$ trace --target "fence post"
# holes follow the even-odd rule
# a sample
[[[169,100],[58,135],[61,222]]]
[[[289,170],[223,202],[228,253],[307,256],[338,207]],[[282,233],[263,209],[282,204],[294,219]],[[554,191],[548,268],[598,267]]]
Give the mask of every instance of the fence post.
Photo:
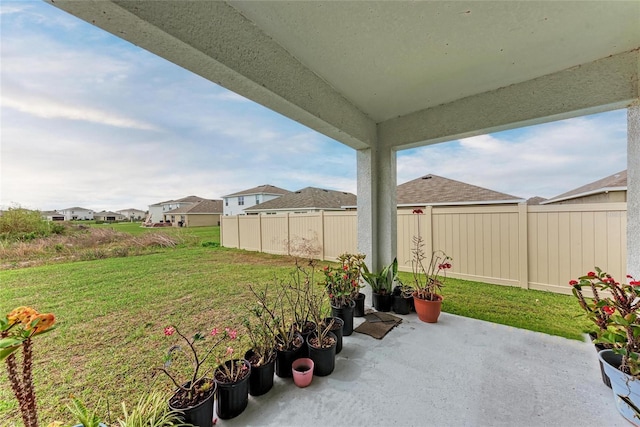
[[[288,211],[286,214],[286,223],[287,251],[287,255],[291,255],[290,248],[290,214]]]
[[[262,219],[262,214],[260,213],[258,213],[259,221],[259,252],[263,252],[263,238]]]
[[[528,206],[525,202],[518,205],[518,217],[519,221],[518,232],[518,251],[519,257],[518,261],[519,267],[519,286],[524,289],[529,289],[528,264]]]
[[[325,221],[324,210],[320,210],[320,222],[321,220],[320,229],[320,242],[321,246],[320,251],[320,259],[324,261],[325,259]]]
[[[424,239],[425,245],[425,253],[429,262],[433,252],[434,244],[433,221],[433,206],[425,206],[424,211],[424,217],[423,224],[421,224],[423,230],[424,230],[425,235],[429,237]]]
[[[237,229],[237,246],[239,250],[241,248],[240,235],[240,215],[236,215]]]

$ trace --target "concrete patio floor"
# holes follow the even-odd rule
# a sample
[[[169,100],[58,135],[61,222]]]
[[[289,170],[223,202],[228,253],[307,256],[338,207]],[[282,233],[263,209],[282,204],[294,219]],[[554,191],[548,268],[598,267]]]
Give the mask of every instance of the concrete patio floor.
[[[335,372],[326,377],[315,377],[309,388],[297,388],[291,379],[276,378],[274,388],[264,396],[250,397],[248,408],[235,419],[217,421],[220,426],[594,426],[630,426],[628,422],[617,413],[611,390],[602,383],[596,353],[591,344],[443,313],[437,324],[422,323],[415,314],[400,316],[404,321],[380,340],[356,332],[345,338],[342,352],[337,355]],[[356,317],[355,327],[363,320]]]

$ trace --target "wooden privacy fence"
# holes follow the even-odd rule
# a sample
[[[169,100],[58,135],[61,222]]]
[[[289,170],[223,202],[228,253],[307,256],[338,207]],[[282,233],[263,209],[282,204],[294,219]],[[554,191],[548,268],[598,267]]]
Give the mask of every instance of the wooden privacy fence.
[[[621,280],[626,276],[626,203],[603,203],[599,204],[540,206],[515,205],[499,206],[422,207],[423,214],[413,214],[411,210],[398,210],[397,250],[399,266],[402,271],[410,271],[412,237],[419,233],[423,236],[425,253],[440,249],[453,258],[450,276],[469,280],[563,293],[569,293],[569,281],[599,266]],[[336,260],[339,255],[346,252],[357,253],[357,212],[323,212],[300,214],[233,216],[221,217],[221,246],[277,254],[311,255],[322,260]]]

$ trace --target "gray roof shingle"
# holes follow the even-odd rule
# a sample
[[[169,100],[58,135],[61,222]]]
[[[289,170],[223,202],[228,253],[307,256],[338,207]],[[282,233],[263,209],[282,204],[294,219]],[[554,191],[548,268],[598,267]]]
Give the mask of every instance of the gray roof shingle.
[[[204,199],[193,204],[184,206],[165,212],[165,214],[184,214],[182,213],[191,214],[222,214],[223,210],[223,200],[208,200]]]
[[[397,205],[448,204],[470,203],[477,202],[481,204],[483,202],[509,202],[514,203],[524,200],[518,197],[446,178],[431,174],[418,178],[402,184],[397,187]]]
[[[625,170],[590,183],[556,196],[544,202],[543,204],[550,203],[557,201],[570,199],[588,195],[601,193],[613,189],[626,189],[627,185],[627,170]]]
[[[231,197],[248,195],[261,194],[278,195],[282,195],[290,193],[290,191],[272,185],[266,184],[238,192],[224,196],[222,197]]]
[[[255,212],[267,210],[308,209],[339,210],[344,206],[355,206],[357,203],[356,195],[351,193],[312,187],[307,187],[300,190],[286,194],[275,199],[245,209],[245,212]]]

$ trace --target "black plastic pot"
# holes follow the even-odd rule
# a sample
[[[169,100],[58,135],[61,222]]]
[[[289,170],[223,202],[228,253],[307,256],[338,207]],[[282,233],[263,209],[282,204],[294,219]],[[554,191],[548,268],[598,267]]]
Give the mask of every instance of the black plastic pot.
[[[310,321],[307,321],[303,328],[298,327],[298,330],[302,336],[304,342],[306,343],[306,341],[307,337],[316,332],[317,326],[314,322]],[[305,344],[303,344],[303,350],[304,350],[301,357],[308,357],[308,352]]]
[[[391,307],[393,299],[392,295],[390,293],[382,294],[373,292],[372,297],[373,307],[378,311],[382,312],[386,312],[391,311]]]
[[[271,361],[259,366],[251,365],[251,373],[249,381],[249,394],[253,396],[259,396],[264,394],[273,388],[276,358],[275,354]],[[254,354],[253,350],[248,350],[245,355],[245,359],[251,362],[251,359]]]
[[[354,318],[355,317],[364,317],[365,315],[365,301],[366,295],[363,293],[359,293],[355,300]]]
[[[336,354],[340,353],[342,349],[343,343],[343,331],[344,321],[337,317],[329,317],[324,319],[324,324],[329,324],[334,319],[334,325],[331,331],[335,334],[337,339],[336,350]]]
[[[181,413],[180,417],[182,418],[184,422],[199,427],[211,427],[214,409],[214,397],[216,393],[216,384],[214,383],[213,389],[208,397],[199,404],[185,408],[180,408],[174,407],[171,403],[171,398],[169,401],[169,408],[173,411]],[[188,386],[191,382],[187,382],[184,386]]]
[[[612,387],[610,379],[605,372],[603,364],[601,360],[599,360],[599,364],[601,375],[602,380],[605,385],[610,388]],[[610,349],[611,347],[604,344],[598,343],[600,344],[594,344],[595,349],[598,353],[603,350]],[[592,332],[588,334],[592,342],[598,337]]]
[[[334,343],[331,347],[325,348],[319,348],[312,345],[310,341],[318,336],[315,334],[310,335],[307,339],[307,343],[309,354],[309,358],[313,360],[314,364],[314,375],[319,376],[326,376],[332,373],[335,368],[335,362],[337,338],[335,334],[330,332],[326,335],[334,339]]]
[[[393,304],[392,309],[395,313],[403,315],[409,314],[411,307],[410,303],[413,302],[413,297],[407,298],[403,296],[397,296],[393,295]]]
[[[332,317],[338,317],[344,321],[343,329],[343,336],[350,336],[353,332],[353,323],[355,303],[354,301],[351,301],[350,305],[339,307],[335,307],[332,305]]]
[[[242,361],[249,369],[249,374],[238,381],[234,383],[227,383],[216,381],[217,388],[216,391],[216,414],[221,419],[230,419],[239,415],[244,411],[248,404],[249,386],[249,381],[251,374],[251,365],[245,360]],[[225,363],[230,366],[231,360]]]
[[[276,359],[275,372],[278,377],[285,378],[292,377],[291,365],[296,359],[304,357],[307,352],[305,341],[302,339],[302,335],[298,333],[295,335],[299,336],[301,345],[297,348],[290,350],[276,350]]]

